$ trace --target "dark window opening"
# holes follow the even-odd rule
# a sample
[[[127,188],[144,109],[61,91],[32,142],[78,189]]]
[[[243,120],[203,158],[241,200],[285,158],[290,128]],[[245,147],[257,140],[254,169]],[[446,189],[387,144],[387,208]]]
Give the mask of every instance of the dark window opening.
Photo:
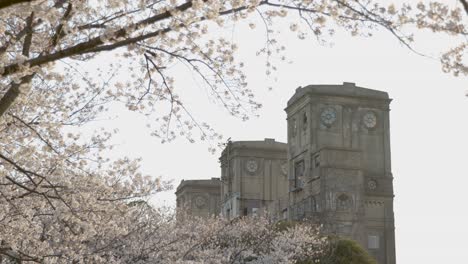
[[[314,158],[314,167],[319,167],[320,165],[320,155],[318,154],[319,155],[315,155]]]
[[[351,207],[351,200],[349,196],[345,194],[342,194],[338,197],[337,202],[337,209],[340,211],[346,211],[350,209]]]
[[[307,130],[307,126],[308,122],[307,114],[305,113],[303,113],[303,127],[302,127],[304,131]]]
[[[304,164],[304,160],[302,160],[300,161],[295,163],[294,174],[295,187],[298,188],[302,187],[303,185],[305,165]]]

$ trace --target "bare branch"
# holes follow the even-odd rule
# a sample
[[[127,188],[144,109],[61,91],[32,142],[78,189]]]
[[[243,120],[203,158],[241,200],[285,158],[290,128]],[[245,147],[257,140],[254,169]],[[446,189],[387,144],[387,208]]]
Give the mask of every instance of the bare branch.
[[[63,37],[64,35],[62,30],[65,22],[61,22],[56,28],[55,33],[51,40],[51,45],[50,43],[49,50],[50,50],[58,44],[59,39]],[[70,15],[73,7],[72,3],[69,3],[67,8],[63,16],[63,19],[61,20],[65,21],[70,18]]]
[[[17,4],[26,3],[32,2],[34,0],[1,0],[0,3],[0,9],[6,8]]]
[[[33,32],[32,25],[33,27],[34,12],[32,12],[30,16],[27,18],[26,31],[26,36],[24,41],[22,54],[27,57],[29,57],[29,52],[32,41],[32,36]]]
[[[12,83],[7,91],[0,100],[0,117],[4,116],[3,115],[10,107],[14,102],[19,95],[20,93],[20,86],[23,85],[28,84],[32,79],[34,75],[35,74],[31,74],[31,75],[24,76],[19,83]]]
[[[459,0],[463,6],[467,15],[468,15],[468,2],[465,0]]]
[[[128,38],[128,40],[118,41],[113,44],[100,47],[98,46],[105,43],[101,37],[96,37],[68,48],[49,54],[36,57],[25,62],[27,64],[31,66],[39,66],[54,61],[76,55],[80,55],[88,53],[115,49],[133,43],[157,36],[160,34],[170,31],[172,29],[168,28],[167,29],[155,31],[149,34],[145,34],[138,37]],[[148,18],[135,23],[134,28],[137,29],[150,24],[172,17],[170,10],[165,12]],[[2,76],[7,76],[18,71],[21,65],[14,63],[16,64],[9,65],[5,67]],[[112,38],[116,39],[127,36],[128,32],[126,28],[122,28],[112,33]],[[192,2],[190,1],[178,6],[175,10],[184,11],[192,7]]]

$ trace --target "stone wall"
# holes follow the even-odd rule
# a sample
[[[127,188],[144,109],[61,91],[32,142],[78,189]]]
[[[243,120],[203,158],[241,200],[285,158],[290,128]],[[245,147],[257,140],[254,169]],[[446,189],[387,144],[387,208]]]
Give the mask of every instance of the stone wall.
[[[177,202],[177,209],[178,213],[184,213],[195,216],[202,217],[218,216],[220,212],[220,198],[221,182],[219,178],[213,178],[206,180],[182,180],[176,190]]]
[[[262,141],[243,141],[229,142],[223,152],[220,158],[222,175],[221,174],[222,186],[221,194],[223,198],[222,215],[230,219],[234,217],[256,214],[256,215],[263,214],[269,204],[287,195],[287,146],[285,143],[277,142],[273,139],[266,139]]]
[[[294,220],[307,218],[324,224],[327,232],[349,237],[358,241],[374,255],[380,264],[395,264],[393,200],[393,193],[390,157],[389,106],[391,100],[385,92],[358,87],[351,83],[345,83],[341,85],[312,85],[298,89],[289,101],[286,109],[288,122],[289,204],[289,218]]]

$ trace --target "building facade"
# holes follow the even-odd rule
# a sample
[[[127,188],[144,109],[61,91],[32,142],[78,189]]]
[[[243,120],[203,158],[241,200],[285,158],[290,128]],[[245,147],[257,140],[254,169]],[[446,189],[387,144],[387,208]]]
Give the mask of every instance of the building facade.
[[[263,141],[244,141],[230,142],[229,141],[220,158],[221,168],[221,194],[222,198],[221,209],[222,216],[230,219],[241,216],[256,215],[262,214],[265,208],[271,203],[277,200],[281,197],[287,197],[288,192],[287,187],[288,182],[287,177],[287,144],[275,141],[274,139],[266,139]]]
[[[377,260],[381,264],[395,264],[395,247],[393,201],[393,189],[390,157],[389,106],[391,100],[385,92],[358,87],[351,83],[341,85],[312,85],[297,89],[294,95],[289,101],[286,109],[288,126],[289,202],[289,219],[311,219],[324,224],[326,232],[349,237],[361,243]]]
[[[207,180],[203,186],[202,180],[183,181],[177,189],[177,208],[188,208],[190,213],[200,216],[218,214],[230,219],[242,216],[257,215],[266,211],[272,219],[307,220],[323,224],[325,232],[351,238],[357,241],[375,257],[379,264],[395,264],[395,237],[393,203],[394,198],[390,151],[389,107],[391,100],[386,92],[359,87],[352,83],[344,83],[340,85],[312,85],[298,88],[288,102],[285,110],[287,115],[287,144],[268,139],[261,141],[246,141],[228,142],[220,157],[221,173],[221,180]]]
[[[175,192],[176,196],[177,209],[178,213],[183,212],[189,215],[201,217],[207,217],[218,216],[220,212],[220,200],[221,182],[219,178],[212,178],[205,180],[182,180]]]

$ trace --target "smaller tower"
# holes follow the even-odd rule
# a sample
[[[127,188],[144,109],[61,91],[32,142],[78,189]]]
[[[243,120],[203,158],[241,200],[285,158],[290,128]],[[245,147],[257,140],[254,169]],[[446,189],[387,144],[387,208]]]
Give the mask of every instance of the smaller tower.
[[[261,214],[272,202],[277,200],[282,197],[287,196],[287,146],[285,143],[277,142],[273,139],[266,139],[263,141],[245,141],[229,142],[223,151],[220,158],[221,168],[221,195],[222,203],[221,212],[224,217],[231,219],[242,216]]]
[[[221,182],[219,178],[212,178],[205,180],[182,180],[176,190],[177,211],[178,213],[182,212],[192,216],[203,217],[219,216]]]

